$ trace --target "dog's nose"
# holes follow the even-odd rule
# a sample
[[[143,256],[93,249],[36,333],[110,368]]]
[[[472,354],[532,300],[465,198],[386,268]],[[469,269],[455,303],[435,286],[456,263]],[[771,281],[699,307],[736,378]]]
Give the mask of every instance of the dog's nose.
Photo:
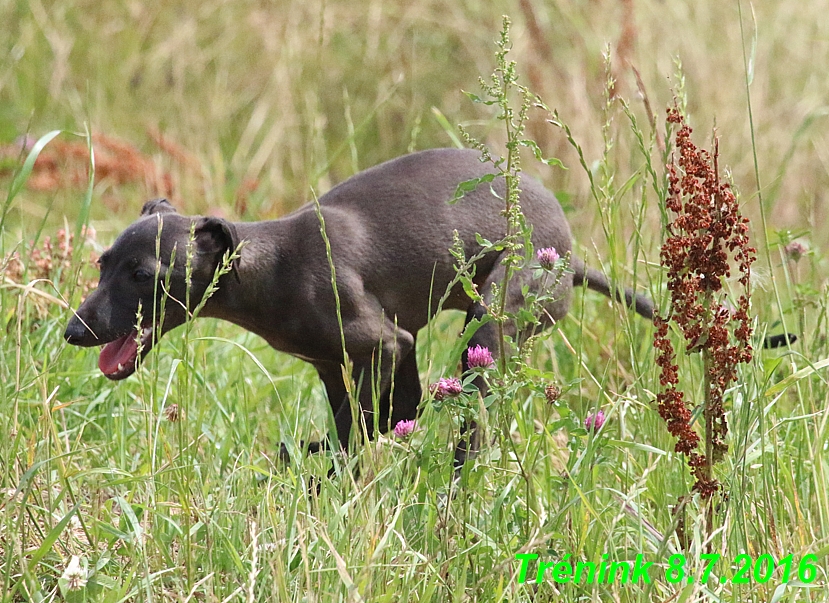
[[[76,345],[81,345],[89,335],[89,333],[87,329],[79,319],[75,316],[70,321],[65,331],[64,337],[69,344]]]

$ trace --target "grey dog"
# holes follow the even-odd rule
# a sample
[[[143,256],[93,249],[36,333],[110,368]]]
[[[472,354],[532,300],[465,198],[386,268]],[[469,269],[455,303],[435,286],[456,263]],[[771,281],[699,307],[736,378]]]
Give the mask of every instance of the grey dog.
[[[100,258],[100,284],[78,309],[66,328],[65,339],[75,346],[104,346],[99,361],[100,370],[111,379],[126,379],[159,337],[183,323],[202,300],[226,252],[243,246],[230,271],[220,277],[217,290],[206,301],[199,315],[227,320],[263,337],[272,347],[312,363],[324,383],[335,420],[339,445],[347,449],[353,418],[342,373],[343,347],[327,251],[313,203],[275,221],[233,223],[216,217],[181,217],[165,199],[146,203],[139,219],[126,229]],[[504,237],[506,225],[503,213],[504,179],[500,177],[469,192],[458,203],[449,204],[459,184],[493,173],[474,150],[436,149],[406,155],[361,172],[332,189],[319,200],[333,257],[346,354],[352,361],[360,408],[370,433],[378,409],[380,432],[417,416],[422,394],[415,353],[416,334],[439,309],[466,311],[467,323],[486,314],[485,304],[474,303],[458,283],[451,288],[441,308],[437,305],[456,275],[455,259],[450,252],[456,230],[469,258],[481,250],[476,234],[493,242]],[[571,229],[555,196],[530,177],[522,177],[520,202],[536,248],[554,247],[561,256],[572,250]],[[568,311],[573,287],[583,285],[616,298],[605,276],[574,258],[545,312],[546,323],[561,319]],[[502,281],[505,268],[499,251],[485,254],[475,265],[474,283],[487,300],[493,284]],[[513,312],[525,301],[521,288],[539,286],[524,270],[510,281],[506,307]],[[497,350],[497,331],[492,321],[476,330],[469,343]],[[649,299],[626,290],[623,301],[649,319],[654,311]],[[186,283],[185,256],[193,228],[189,292]],[[165,295],[164,314],[152,319]],[[372,390],[380,393],[375,407]],[[139,305],[144,316],[137,325]],[[469,369],[463,353],[463,370]]]

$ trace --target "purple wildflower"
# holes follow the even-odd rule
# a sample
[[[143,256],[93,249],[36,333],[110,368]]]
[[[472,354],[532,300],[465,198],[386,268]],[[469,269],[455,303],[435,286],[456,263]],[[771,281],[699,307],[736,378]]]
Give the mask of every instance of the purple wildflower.
[[[488,348],[477,345],[474,347],[469,347],[467,351],[467,361],[469,368],[477,368],[475,367],[488,368],[494,364],[493,357]]]
[[[546,270],[550,270],[554,269],[556,262],[561,258],[554,247],[545,247],[537,250],[537,258],[542,268]]]
[[[584,422],[585,427],[587,430],[596,432],[604,425],[605,421],[605,416],[604,411],[600,410],[596,413],[589,412]]]
[[[792,241],[784,247],[784,251],[787,257],[796,263],[800,260],[802,256],[808,252],[808,248],[802,243],[798,241]]]
[[[417,425],[415,420],[400,420],[395,426],[393,430],[394,436],[401,439],[405,438],[412,434],[416,429]]]
[[[441,378],[435,383],[431,385],[429,389],[433,393],[435,400],[441,401],[448,397],[453,397],[459,395],[462,391],[462,385],[459,379],[455,378]]]

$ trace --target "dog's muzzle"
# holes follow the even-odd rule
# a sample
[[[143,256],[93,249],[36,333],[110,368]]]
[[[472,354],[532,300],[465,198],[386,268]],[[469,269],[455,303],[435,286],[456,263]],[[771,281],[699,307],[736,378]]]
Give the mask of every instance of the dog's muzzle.
[[[64,334],[64,338],[69,344],[79,346],[86,346],[101,345],[97,339],[78,318],[76,315],[69,321]]]

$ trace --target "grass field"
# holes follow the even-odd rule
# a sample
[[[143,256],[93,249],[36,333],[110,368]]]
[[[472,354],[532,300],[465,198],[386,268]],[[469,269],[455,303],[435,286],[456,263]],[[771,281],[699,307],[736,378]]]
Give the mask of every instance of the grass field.
[[[241,0],[105,3],[82,0],[0,2],[0,273],[0,597],[4,601],[666,601],[829,601],[829,352],[824,224],[829,216],[829,1],[689,3],[672,0],[342,2],[331,0],[271,4]],[[204,319],[167,335],[132,379],[111,383],[97,370],[97,349],[70,348],[61,337],[68,319],[97,277],[93,261],[152,196],[167,195],[181,212],[248,220],[278,218],[361,169],[412,150],[456,145],[462,127],[502,154],[507,137],[491,108],[470,102],[463,91],[479,93],[478,78],[492,73],[502,15],[509,14],[520,80],[556,111],[573,140],[542,111],[531,111],[526,135],[568,169],[544,165],[524,154],[523,169],[557,193],[572,224],[578,255],[620,284],[635,285],[667,312],[666,272],[658,265],[665,232],[666,165],[673,144],[664,119],[674,100],[685,110],[697,145],[711,150],[716,132],[721,176],[733,183],[758,256],[751,273],[755,354],[725,394],[728,452],[714,470],[723,490],[711,500],[689,495],[694,481],[654,404],[660,385],[651,324],[597,294],[577,292],[570,315],[537,343],[528,358],[511,369],[520,383],[483,418],[489,444],[453,488],[451,464],[458,417],[425,401],[419,430],[409,439],[383,437],[338,460],[338,474],[309,495],[308,480],[325,475],[332,457],[278,459],[279,445],[326,433],[328,403],[314,369],[232,325]],[[419,365],[423,386],[458,374],[463,316],[446,312],[420,335]],[[653,562],[647,579],[554,581],[556,562],[634,563]],[[679,353],[679,385],[694,408],[704,399],[703,365],[697,355]],[[764,351],[762,336],[787,331],[798,335],[795,345]],[[584,419],[601,408],[608,420],[600,430],[585,429]],[[722,556],[704,581],[707,554]],[[551,563],[542,583],[536,581],[537,562]],[[550,384],[562,391],[551,405],[543,393]],[[522,554],[538,554],[522,578]],[[732,278],[726,288],[735,303],[740,289]],[[89,146],[94,150],[95,177],[89,177]],[[31,149],[41,160],[23,165]]]

